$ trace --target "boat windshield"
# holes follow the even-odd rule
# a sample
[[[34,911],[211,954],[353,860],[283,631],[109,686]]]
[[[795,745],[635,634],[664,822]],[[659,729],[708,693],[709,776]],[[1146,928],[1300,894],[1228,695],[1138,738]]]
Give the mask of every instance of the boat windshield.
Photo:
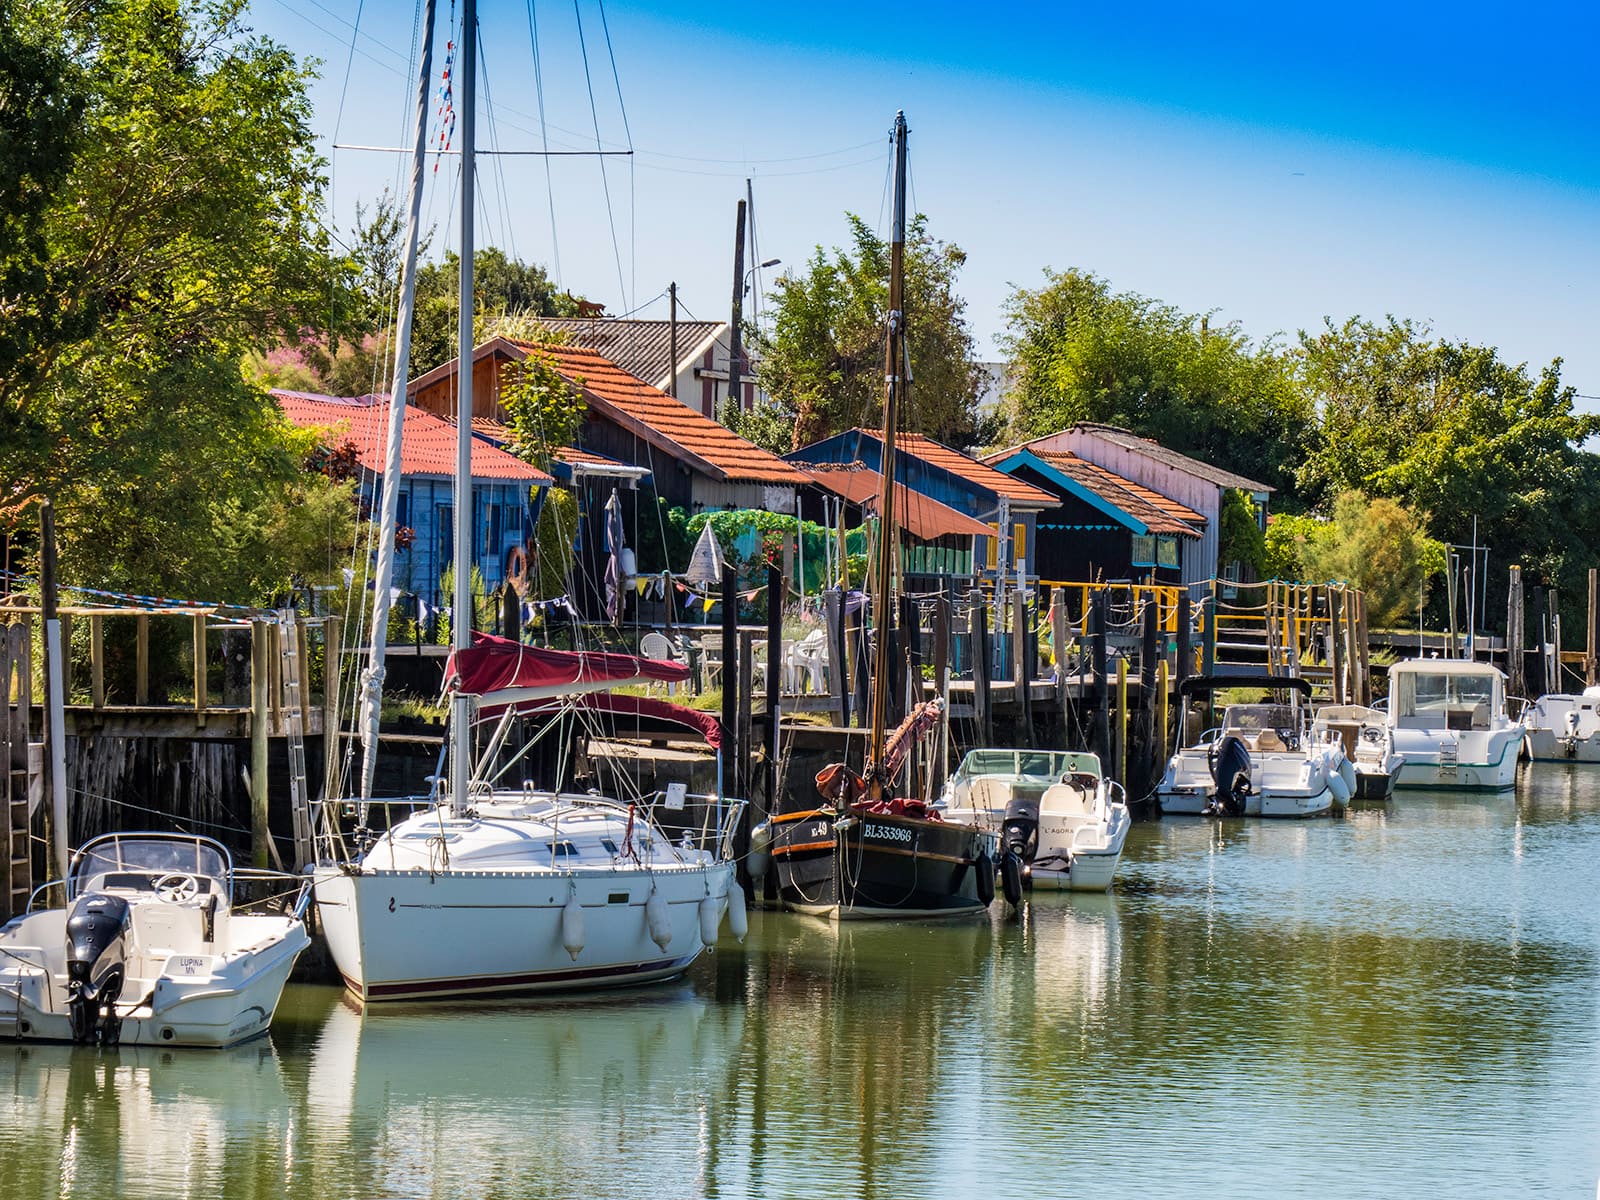
[[[143,834],[139,835],[113,835],[95,840],[84,847],[75,859],[69,890],[72,897],[113,886],[147,890],[161,877],[176,874],[214,880],[214,887],[201,889],[226,892],[230,871],[226,852],[210,839],[177,835]]]
[[[957,772],[957,779],[1001,776],[1055,782],[1070,774],[1091,774],[1098,778],[1101,772],[1097,757],[1089,753],[1038,751],[1006,749],[976,749],[966,755]]]
[[[1472,673],[1454,672],[1404,671],[1395,673],[1393,691],[1390,703],[1392,716],[1399,721],[1414,721],[1460,729],[1487,729],[1498,704],[1496,675],[1491,672]]]
[[[1299,722],[1293,707],[1279,704],[1253,704],[1249,705],[1229,705],[1225,711],[1223,725],[1225,731],[1253,734],[1268,729],[1278,730],[1298,728]]]

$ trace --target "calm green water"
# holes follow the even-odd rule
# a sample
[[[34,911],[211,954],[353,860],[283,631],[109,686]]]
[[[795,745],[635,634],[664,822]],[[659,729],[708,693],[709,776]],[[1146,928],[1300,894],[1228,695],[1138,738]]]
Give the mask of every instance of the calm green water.
[[[228,1053],[0,1047],[0,1197],[821,1196],[1437,1196],[1596,1195],[1600,1145],[1600,772],[1541,764],[1513,798],[1414,793],[1340,820],[1290,824],[1172,819],[1134,828],[1116,897],[1036,896],[1023,918],[966,926],[833,926],[780,914],[754,914],[746,948],[728,943],[680,984],[596,1000],[509,1004],[486,1011],[417,1006],[360,1017],[331,988],[291,988],[270,1038]]]

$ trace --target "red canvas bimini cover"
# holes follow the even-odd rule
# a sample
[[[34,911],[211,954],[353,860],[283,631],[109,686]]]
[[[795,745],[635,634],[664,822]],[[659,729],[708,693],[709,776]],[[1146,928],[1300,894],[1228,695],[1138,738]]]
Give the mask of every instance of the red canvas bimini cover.
[[[446,670],[445,686],[480,696],[511,689],[537,689],[554,693],[566,687],[581,691],[639,681],[676,683],[688,680],[690,672],[686,665],[609,652],[565,651],[544,649],[485,634],[474,634],[474,643],[469,649],[452,652]]]
[[[555,711],[568,703],[588,710],[670,723],[697,731],[712,750],[720,750],[722,743],[722,730],[719,720],[711,714],[650,697],[600,692],[594,692],[567,701],[548,699],[515,704],[520,713]],[[481,711],[484,716],[492,716],[507,706],[490,706]],[[610,731],[617,736],[628,737],[627,729],[620,726]]]

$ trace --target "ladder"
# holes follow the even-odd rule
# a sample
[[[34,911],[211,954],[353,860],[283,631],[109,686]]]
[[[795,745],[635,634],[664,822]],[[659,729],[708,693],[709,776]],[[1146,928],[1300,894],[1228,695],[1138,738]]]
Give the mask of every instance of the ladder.
[[[300,638],[301,626],[293,609],[280,609],[278,613],[278,621],[283,697],[282,713],[287,752],[295,860],[295,869],[299,870],[314,860],[314,853],[304,739],[304,716]]]
[[[4,874],[0,881],[0,921],[24,913],[32,893],[32,870],[30,828],[30,789],[36,781],[43,786],[42,756],[29,740],[29,719],[31,700],[31,664],[29,626],[23,622],[6,625],[0,633],[0,700],[5,701],[0,707],[0,860],[4,865]]]

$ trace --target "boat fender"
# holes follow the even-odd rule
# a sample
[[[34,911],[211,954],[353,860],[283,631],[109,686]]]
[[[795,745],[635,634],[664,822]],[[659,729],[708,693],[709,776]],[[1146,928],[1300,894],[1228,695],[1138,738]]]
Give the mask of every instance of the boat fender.
[[[1000,874],[1003,893],[1008,903],[1013,907],[1019,907],[1023,895],[1022,878],[1022,863],[1020,857],[1013,851],[1008,851],[1002,858],[1000,866]]]
[[[714,947],[716,943],[721,913],[718,898],[707,894],[699,904],[699,916],[700,934],[702,942],[708,949]]]
[[[975,863],[977,897],[985,908],[991,904],[995,895],[995,865],[986,852],[980,852]]]
[[[748,917],[743,889],[736,884],[729,887],[727,912],[730,931],[741,944],[748,933]]]
[[[578,898],[575,884],[562,911],[562,943],[572,960],[576,961],[585,944],[584,918],[581,905]]]
[[[1333,803],[1337,807],[1345,807],[1348,803],[1352,794],[1351,788],[1343,775],[1343,770],[1327,773],[1327,780]]]
[[[756,882],[765,878],[770,862],[772,838],[771,821],[763,821],[751,830],[750,850],[747,859],[747,869],[751,879]]]
[[[645,906],[645,911],[648,933],[654,943],[664,952],[672,941],[672,933],[670,913],[666,902],[657,889],[653,888]]]
[[[1342,758],[1339,767],[1339,774],[1344,781],[1351,795],[1355,794],[1357,783],[1357,774],[1353,763],[1347,758]]]

